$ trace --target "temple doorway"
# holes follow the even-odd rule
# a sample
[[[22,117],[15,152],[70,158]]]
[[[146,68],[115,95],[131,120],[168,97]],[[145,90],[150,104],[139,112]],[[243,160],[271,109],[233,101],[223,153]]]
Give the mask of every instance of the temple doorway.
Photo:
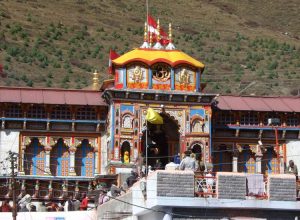
[[[148,132],[146,135],[146,128],[143,133],[142,140],[142,144],[143,158],[146,154],[146,142],[148,145],[148,164],[157,169],[164,169],[165,165],[172,160],[177,153],[179,153],[179,142],[180,138],[179,127],[178,122],[171,116],[165,113],[160,113],[163,119],[163,125],[158,125],[152,124],[148,122],[147,127]]]

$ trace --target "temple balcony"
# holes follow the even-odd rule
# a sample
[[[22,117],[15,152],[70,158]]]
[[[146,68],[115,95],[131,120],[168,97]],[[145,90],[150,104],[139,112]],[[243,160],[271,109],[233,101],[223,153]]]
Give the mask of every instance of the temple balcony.
[[[133,185],[133,186],[127,193],[109,201],[98,208],[98,219],[113,217],[122,219],[126,216],[131,216],[131,219],[165,219],[166,215],[171,215],[175,219],[200,219],[204,216],[207,218],[219,219],[225,217],[247,217],[266,218],[270,216],[278,217],[278,219],[294,219],[299,214],[300,204],[297,200],[296,195],[296,179],[294,175],[284,174],[271,174],[265,179],[262,174],[253,174],[226,172],[219,172],[215,174],[195,174],[191,171],[180,171],[160,170],[152,173],[145,179],[143,179]]]
[[[26,175],[16,176],[16,194],[18,199],[20,199],[27,194],[31,196],[34,201],[64,201],[70,196],[81,198],[82,193],[89,194],[99,186],[104,186],[109,187],[111,184],[116,182],[116,175],[100,175],[93,177],[84,177],[62,176],[48,176]],[[12,199],[12,182],[10,176],[0,176],[0,199]]]

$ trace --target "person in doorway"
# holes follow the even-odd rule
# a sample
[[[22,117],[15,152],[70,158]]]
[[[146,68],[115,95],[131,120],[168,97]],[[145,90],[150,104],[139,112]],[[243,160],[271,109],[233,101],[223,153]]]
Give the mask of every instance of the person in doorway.
[[[163,168],[162,164],[160,160],[161,159],[157,159],[155,164],[154,167],[155,170],[158,170]]]
[[[190,157],[191,153],[191,151],[185,151],[185,157],[181,162],[179,168],[181,170],[190,170],[195,171],[196,164],[195,159],[194,159]]]
[[[298,170],[296,165],[295,165],[293,160],[290,160],[289,162],[289,166],[287,168],[286,173],[294,174],[296,176],[296,180],[298,180]]]

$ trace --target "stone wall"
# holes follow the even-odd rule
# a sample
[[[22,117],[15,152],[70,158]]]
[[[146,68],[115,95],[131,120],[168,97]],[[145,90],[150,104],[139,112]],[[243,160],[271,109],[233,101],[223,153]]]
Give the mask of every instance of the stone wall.
[[[296,178],[294,175],[288,174],[272,174],[268,176],[268,190],[269,200],[278,201],[296,201]]]
[[[245,199],[246,193],[246,175],[243,173],[222,172],[221,172],[217,173],[217,181],[216,188],[218,199]]]
[[[194,172],[190,171],[165,170],[159,170],[149,175],[147,179],[147,195],[153,194],[157,196],[168,197],[194,197]]]

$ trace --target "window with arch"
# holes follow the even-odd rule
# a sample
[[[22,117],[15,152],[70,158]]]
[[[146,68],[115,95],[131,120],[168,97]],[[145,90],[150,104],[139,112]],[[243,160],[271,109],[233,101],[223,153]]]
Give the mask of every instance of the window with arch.
[[[15,118],[19,118],[23,117],[23,113],[20,105],[16,104],[10,104],[12,105],[8,105],[5,112],[5,117]]]
[[[76,114],[76,119],[81,120],[96,120],[96,113],[95,108],[93,108],[89,106],[85,106],[85,107],[78,108]]]
[[[128,115],[124,115],[122,119],[122,126],[123,128],[127,128],[131,129],[132,127],[132,121],[131,116],[127,114]]]
[[[71,112],[69,107],[67,106],[55,106],[55,108],[53,108],[51,114],[51,118],[56,119],[71,119]]]
[[[296,114],[288,114],[286,124],[287,126],[291,126],[295,127],[299,125],[299,120]]]
[[[192,121],[192,132],[196,133],[199,132],[204,132],[203,127],[204,124],[202,120],[200,119],[196,119]]]
[[[46,118],[46,112],[44,106],[37,105],[33,105],[31,106],[30,106],[27,113],[27,117],[30,118]]]
[[[216,121],[215,121],[217,125],[218,125],[235,124],[235,120],[234,113],[230,111],[222,111],[217,113]]]
[[[241,115],[240,121],[240,125],[259,125],[259,120],[257,112],[243,112]]]

